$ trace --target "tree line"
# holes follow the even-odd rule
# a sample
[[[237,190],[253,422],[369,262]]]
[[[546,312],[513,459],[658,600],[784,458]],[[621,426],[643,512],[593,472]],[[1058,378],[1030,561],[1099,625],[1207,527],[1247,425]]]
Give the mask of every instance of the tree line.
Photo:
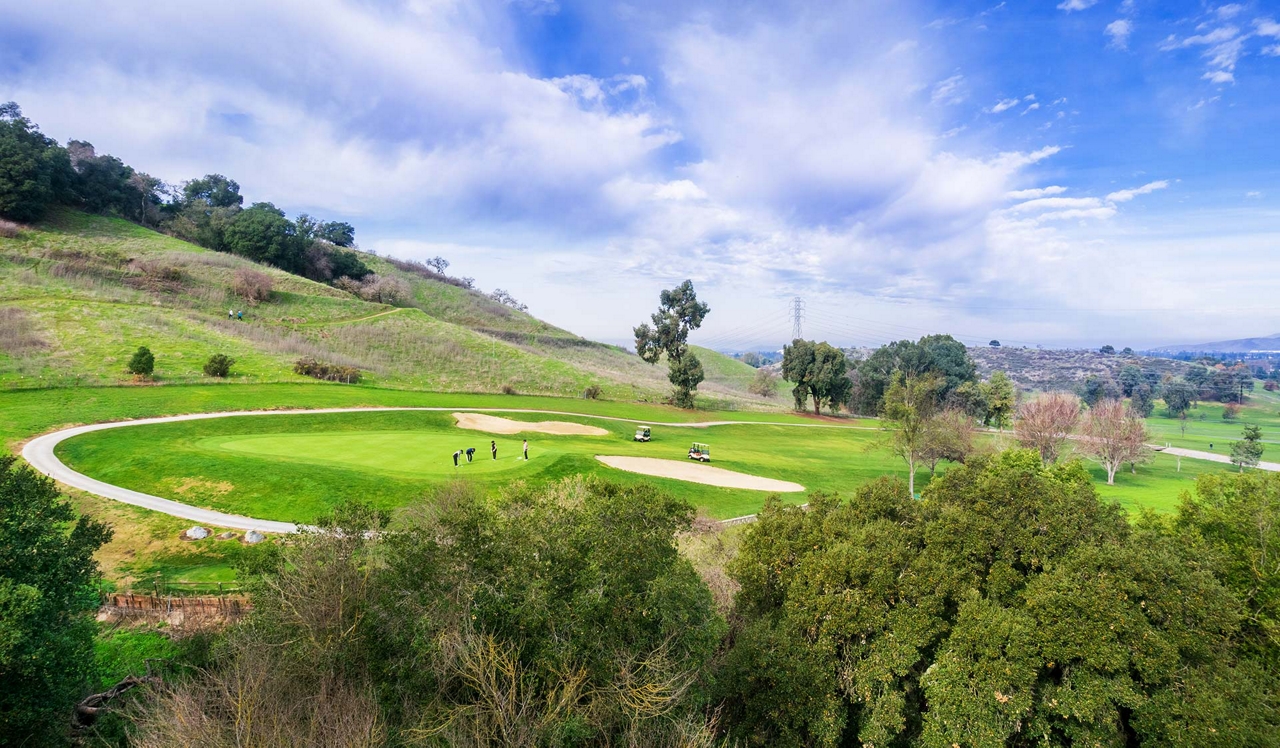
[[[132,168],[116,157],[97,153],[92,144],[72,139],[65,147],[41,133],[14,102],[0,104],[0,218],[21,222],[36,222],[57,204],[124,219],[153,228],[213,250],[231,253],[324,283],[346,277],[359,281],[372,273],[351,248],[355,243],[355,229],[349,223],[316,219],[304,213],[291,220],[270,202],[259,202],[246,207],[237,181],[215,173],[174,186]]]

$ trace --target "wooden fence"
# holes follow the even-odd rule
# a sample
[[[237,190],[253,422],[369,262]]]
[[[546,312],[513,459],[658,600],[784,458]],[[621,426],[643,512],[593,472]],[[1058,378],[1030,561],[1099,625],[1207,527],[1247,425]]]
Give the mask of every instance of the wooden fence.
[[[156,591],[150,592],[104,592],[101,597],[101,610],[105,613],[127,616],[146,616],[167,615],[178,612],[194,616],[216,616],[228,618],[237,618],[252,607],[247,598],[239,594],[201,595],[166,594]]]

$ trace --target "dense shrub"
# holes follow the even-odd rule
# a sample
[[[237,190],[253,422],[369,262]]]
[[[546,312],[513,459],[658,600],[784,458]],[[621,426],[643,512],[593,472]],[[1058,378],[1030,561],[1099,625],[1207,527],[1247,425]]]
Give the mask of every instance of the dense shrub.
[[[508,395],[517,395],[518,393],[516,389],[513,385],[509,384],[504,384],[501,388],[502,393]]]
[[[222,353],[218,353],[211,356],[206,362],[203,367],[204,374],[207,376],[224,378],[228,376],[231,368],[236,360]]]
[[[295,373],[326,381],[349,383],[350,384],[358,383],[361,379],[362,372],[359,368],[323,362],[313,358],[303,358],[296,361],[294,367]]]
[[[748,391],[753,394],[764,397],[772,397],[776,395],[779,387],[779,378],[776,373],[768,369],[761,368],[757,370],[756,374],[752,382],[748,386]]]
[[[270,300],[274,287],[273,279],[268,274],[249,268],[241,268],[236,270],[232,285],[232,292],[251,303],[265,302]]]
[[[337,288],[354,294],[367,301],[392,305],[398,304],[408,300],[411,296],[411,290],[407,283],[397,278],[382,276],[371,274],[360,280],[345,276],[337,279],[333,284]]]
[[[93,553],[111,538],[110,528],[76,511],[58,493],[52,481],[19,464],[13,456],[0,456],[0,715],[0,746],[65,746],[73,705],[92,687],[95,677],[94,644],[98,573]]]
[[[584,389],[581,396],[585,399],[596,400],[602,395],[602,388],[597,385],[591,385]]]
[[[6,220],[0,219],[0,238],[17,238],[21,232],[21,226],[14,222]]]
[[[140,346],[132,356],[127,365],[127,370],[132,374],[145,377],[151,376],[154,370],[155,358],[152,352],[146,346]]]
[[[557,746],[711,746],[699,673],[713,655],[725,629],[706,587],[675,545],[676,534],[689,527],[693,512],[688,504],[644,485],[626,486],[577,477],[536,489],[514,485],[497,502],[462,484],[451,485],[391,525],[386,514],[353,502],[317,522],[320,530],[284,538],[280,552],[260,563],[261,582],[252,584],[252,613],[230,634],[218,660],[191,680],[175,680],[146,706],[133,744],[145,748],[179,745],[396,745],[548,747]]]

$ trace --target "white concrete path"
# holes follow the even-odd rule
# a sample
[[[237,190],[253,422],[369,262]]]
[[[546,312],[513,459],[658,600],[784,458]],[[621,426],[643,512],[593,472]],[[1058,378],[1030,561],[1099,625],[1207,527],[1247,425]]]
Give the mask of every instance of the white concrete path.
[[[1232,464],[1229,456],[1204,451],[1173,447],[1162,448],[1154,447],[1163,453],[1187,458],[1198,459],[1220,463]],[[1259,462],[1257,469],[1269,471],[1280,471],[1280,463],[1270,462]]]
[[[725,425],[763,425],[870,430],[879,430],[874,427],[845,426],[838,424],[816,424],[752,421],[711,421],[684,423],[668,423],[579,413],[529,409],[437,407],[366,407],[362,408],[340,408],[240,411],[181,415],[94,424],[69,428],[34,438],[23,447],[22,456],[36,470],[63,484],[95,495],[192,521],[199,524],[245,531],[252,530],[274,533],[294,533],[300,528],[293,523],[251,518],[192,506],[168,499],[124,488],[100,481],[69,468],[55,454],[55,447],[64,440],[86,433],[142,425],[246,416],[320,414],[399,411],[531,413],[564,416],[575,416],[667,427],[696,428]]]

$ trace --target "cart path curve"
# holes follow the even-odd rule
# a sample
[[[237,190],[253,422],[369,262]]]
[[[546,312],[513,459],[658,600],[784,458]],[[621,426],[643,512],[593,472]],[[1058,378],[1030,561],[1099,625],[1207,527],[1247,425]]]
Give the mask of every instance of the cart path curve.
[[[1229,456],[1198,450],[1174,447],[1165,447],[1158,450],[1163,453],[1187,458],[1204,460],[1219,463],[1232,464]],[[1269,471],[1280,471],[1280,463],[1270,462],[1258,462],[1257,469]]]
[[[444,407],[351,407],[345,408],[262,410],[202,413],[108,422],[72,427],[35,437],[24,445],[21,455],[35,470],[65,485],[101,497],[144,508],[210,526],[246,531],[251,530],[274,533],[295,533],[300,526],[293,523],[252,518],[198,507],[117,486],[89,477],[66,466],[55,454],[55,447],[64,440],[86,433],[131,426],[234,417],[272,415],[295,415],[403,411],[454,412],[458,411],[524,413],[582,417],[666,427],[693,428],[728,425],[766,425],[811,428],[841,428],[859,430],[879,430],[878,427],[755,421],[709,421],[685,423],[673,423],[581,413],[533,409]]]

